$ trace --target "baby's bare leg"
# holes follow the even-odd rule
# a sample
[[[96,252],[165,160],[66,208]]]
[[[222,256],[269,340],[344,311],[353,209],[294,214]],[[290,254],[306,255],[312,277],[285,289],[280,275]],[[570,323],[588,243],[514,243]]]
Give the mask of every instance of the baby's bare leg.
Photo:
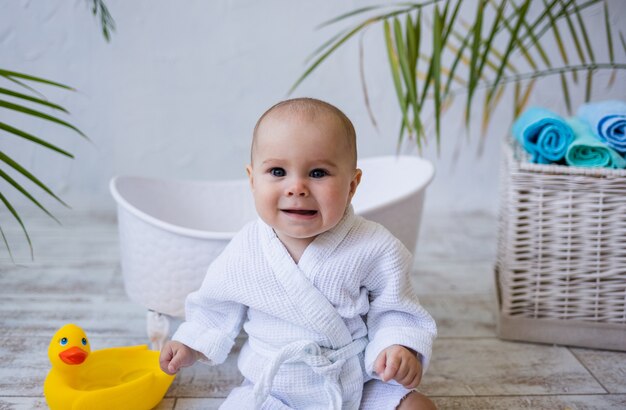
[[[420,393],[413,391],[406,396],[400,403],[397,408],[399,410],[436,410],[436,407],[432,401],[426,396]]]

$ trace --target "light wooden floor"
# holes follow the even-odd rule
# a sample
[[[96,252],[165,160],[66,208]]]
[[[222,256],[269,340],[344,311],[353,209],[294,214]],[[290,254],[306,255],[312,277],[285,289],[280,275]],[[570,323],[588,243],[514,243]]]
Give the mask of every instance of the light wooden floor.
[[[479,409],[509,409],[526,408],[549,409],[595,409],[626,408],[626,353],[500,341],[495,334],[495,300],[492,272],[496,243],[496,221],[494,215],[468,214],[451,217],[425,216],[414,271],[414,283],[423,304],[437,320],[440,335],[435,345],[432,364],[420,387],[442,408]],[[115,214],[87,214],[74,212],[62,216],[63,226],[59,227],[42,216],[34,216],[26,220],[36,249],[36,260],[31,262],[16,227],[3,227],[13,242],[18,265],[11,264],[4,249],[0,251],[0,409],[46,408],[42,391],[43,381],[49,368],[46,350],[50,338],[57,328],[68,322],[75,322],[86,329],[94,348],[145,343],[145,310],[126,299],[121,278]],[[215,368],[199,365],[181,372],[158,409],[216,409],[230,389],[239,383],[240,377],[235,366],[236,355],[231,355],[226,364]]]

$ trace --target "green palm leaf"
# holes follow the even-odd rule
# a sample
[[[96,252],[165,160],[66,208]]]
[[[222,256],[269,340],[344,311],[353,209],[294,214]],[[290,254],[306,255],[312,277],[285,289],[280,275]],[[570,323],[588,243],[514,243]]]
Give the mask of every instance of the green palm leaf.
[[[29,107],[22,104],[34,104],[67,114],[67,110],[61,106],[49,101],[38,91],[27,83],[35,83],[46,86],[50,86],[74,92],[74,88],[61,83],[40,77],[0,68],[0,79],[19,87],[22,91],[26,90],[36,96],[30,95],[4,87],[0,87],[0,97],[7,97],[19,100],[20,104],[0,98],[0,114],[7,112],[19,113],[31,117],[55,123],[70,129],[88,140],[87,136],[78,128],[66,121],[54,116]],[[59,154],[73,158],[72,154],[44,140],[25,131],[8,124],[2,115],[3,121],[0,121],[0,134],[3,132],[9,135],[21,138]],[[0,150],[0,165],[4,164],[26,178],[29,182],[42,189],[45,193],[65,206],[68,206],[42,182],[30,172]],[[115,30],[115,23],[106,5],[104,0],[85,0],[92,3],[92,14],[99,19],[103,36],[108,42],[110,39],[110,33]],[[23,195],[51,218],[58,221],[28,190],[14,179],[0,167],[0,180],[4,180],[11,187]],[[0,191],[0,201],[18,223],[23,231],[29,246],[31,258],[34,257],[33,244],[22,219],[17,211],[4,194]],[[12,261],[15,261],[5,232],[0,225],[0,235]]]
[[[574,26],[571,18],[569,14],[565,12],[565,20],[567,24],[571,37],[573,41],[579,58],[582,63],[585,63],[586,61],[576,30]],[[562,0],[560,0],[563,10],[565,10],[572,1],[572,0],[567,4],[563,4]]]
[[[0,76],[1,76],[7,79],[15,79],[17,78],[34,82],[36,82],[68,90],[75,91],[74,89],[66,85],[56,82],[39,77],[34,76],[26,74],[8,70],[0,69]]]
[[[445,17],[445,11],[444,15],[440,15],[438,7],[435,7],[434,15],[433,34],[433,47],[432,51],[433,59],[432,68],[433,66],[434,90],[434,94],[435,132],[437,139],[437,146],[439,150],[441,110],[441,64],[442,42],[442,33],[443,25],[442,21]]]
[[[408,104],[406,100],[405,93],[403,89],[400,71],[400,64],[398,60],[398,54],[395,48],[390,25],[386,19],[383,26],[388,55],[388,57],[394,85],[399,104],[401,108],[402,120],[402,133],[406,128],[411,135],[412,133],[412,128],[408,116]]]
[[[471,102],[478,80],[478,63],[480,59],[480,48],[482,36],[482,19],[485,2],[481,0],[477,2],[478,8],[476,12],[476,21],[473,26],[471,31],[472,41],[471,54],[469,70],[469,79],[467,96],[465,122],[468,127],[471,114]]]
[[[561,86],[563,93],[567,111],[569,115],[572,115],[573,110],[572,108],[571,99],[569,94],[569,90],[566,77],[564,73],[560,73]]]
[[[68,122],[57,117],[29,107],[24,105],[0,99],[0,110],[11,111],[58,124],[70,129],[87,139],[86,135],[76,127]],[[68,206],[51,189],[38,178],[3,152],[0,152],[0,162],[25,177],[27,181],[42,189],[46,194],[65,206]],[[31,81],[72,91],[72,88],[60,83],[25,74],[7,70],[0,70],[0,77],[38,95],[40,94],[22,81]],[[38,137],[2,121],[0,125],[0,130],[10,135],[16,136],[67,157],[73,158],[72,154]],[[61,106],[47,100],[2,87],[0,87],[0,95],[11,97],[21,101],[46,107],[67,114],[67,110]],[[28,190],[14,179],[0,167],[0,180],[4,180],[8,186],[19,192],[55,221],[59,222]],[[19,213],[2,193],[0,193],[0,201],[18,223],[23,231],[29,246],[31,258],[35,257],[32,242],[25,225]],[[2,239],[12,261],[13,255],[4,231],[2,231]]]
[[[38,186],[55,199],[62,204],[67,207],[67,204],[65,203],[56,195],[43,183],[31,173],[19,164],[2,152],[0,152],[0,160],[27,178],[36,185]],[[6,180],[10,182],[7,178],[3,178]]]
[[[558,74],[565,103],[570,111],[572,105],[570,88],[577,84],[577,71],[587,71],[586,98],[590,97],[593,73],[600,69],[623,70],[626,65],[616,60],[613,39],[609,23],[608,1],[604,0],[533,0],[480,0],[475,2],[477,9],[472,21],[467,23],[461,19],[456,22],[462,0],[434,0],[422,3],[405,3],[360,8],[330,20],[327,24],[367,15],[366,19],[349,30],[340,32],[316,51],[318,58],[297,81],[296,86],[353,35],[371,24],[382,22],[389,63],[402,117],[399,140],[405,132],[411,136],[417,131],[417,141],[419,145],[423,131],[419,120],[427,98],[433,100],[435,127],[439,147],[440,116],[455,95],[465,93],[465,127],[473,120],[472,109],[478,90],[486,90],[486,97],[482,105],[482,130],[486,129],[494,111],[501,102],[505,85],[515,83],[514,109],[518,112],[528,101],[539,80]],[[601,2],[603,6],[608,53],[608,62],[598,60],[597,51],[591,43],[583,14]],[[426,55],[420,47],[421,13],[426,21],[432,20],[432,47]],[[553,39],[559,51],[549,55],[546,46]],[[618,30],[619,40],[626,52],[626,43],[622,32]],[[575,53],[568,53],[565,45],[569,42],[575,45]],[[542,8],[530,14],[531,5],[539,4]],[[426,60],[428,68],[419,69],[419,60]],[[486,3],[493,7],[493,13],[485,14]],[[566,77],[570,72],[574,78],[573,84]],[[553,33],[548,41],[544,37],[546,33]],[[522,70],[517,62],[526,62]],[[453,89],[453,83],[462,85],[457,89]],[[579,61],[571,61],[577,54]],[[428,11],[432,19],[425,17]],[[523,88],[521,82],[528,82]]]
[[[42,112],[20,105],[8,102],[9,101],[0,100],[0,107],[19,112],[35,117],[39,118],[59,124],[69,128],[75,131],[83,137],[87,138],[85,134],[76,127],[71,124],[56,117],[51,116]]]
[[[613,39],[612,39],[610,23],[609,18],[609,12],[606,0],[603,4],[604,14],[605,29],[607,36],[607,45],[609,57],[609,62],[613,63],[615,62],[613,46]],[[617,71],[613,70],[607,86],[608,87],[612,86],[615,80]]]
[[[17,221],[21,227],[24,234],[28,243],[30,251],[31,259],[35,258],[34,257],[32,242],[27,230],[22,220],[19,215],[15,209],[0,191],[0,200],[5,206]],[[13,257],[8,243],[3,232],[2,235],[4,241],[12,261],[13,261]]]
[[[21,130],[15,128],[7,124],[0,122],[0,129],[23,138],[37,144],[57,152],[71,158],[75,158],[72,154],[43,140]]]
[[[60,224],[60,221],[55,217],[38,201],[27,191],[18,183],[10,176],[0,169],[0,177],[10,184],[43,211],[51,218]]]
[[[416,89],[416,79],[415,72],[410,69],[409,54],[407,50],[407,46],[404,42],[402,28],[400,22],[397,18],[393,18],[394,30],[394,34],[400,69],[405,86],[407,98],[408,98],[407,111],[411,106],[415,125],[419,119],[419,112],[420,108],[418,104]],[[417,138],[419,142],[422,133],[421,128],[413,125],[413,129],[417,131]]]
[[[21,99],[36,103],[42,105],[61,111],[68,114],[68,111],[62,107],[58,105],[39,98],[37,98],[21,93],[0,87],[0,94],[2,94]]]

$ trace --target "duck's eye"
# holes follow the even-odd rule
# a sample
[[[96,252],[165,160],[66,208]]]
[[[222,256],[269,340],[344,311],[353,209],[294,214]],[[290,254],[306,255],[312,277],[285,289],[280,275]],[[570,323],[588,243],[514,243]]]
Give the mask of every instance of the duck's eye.
[[[69,340],[65,337],[64,337],[62,338],[61,338],[59,342],[61,346],[63,346],[67,345],[68,341]]]
[[[87,340],[86,338],[82,338],[81,343],[82,341],[83,346],[86,346],[87,344]]]
[[[270,171],[269,171],[272,176],[277,177],[282,177],[286,175],[286,173],[284,169],[279,167],[274,167],[276,168],[271,168]]]

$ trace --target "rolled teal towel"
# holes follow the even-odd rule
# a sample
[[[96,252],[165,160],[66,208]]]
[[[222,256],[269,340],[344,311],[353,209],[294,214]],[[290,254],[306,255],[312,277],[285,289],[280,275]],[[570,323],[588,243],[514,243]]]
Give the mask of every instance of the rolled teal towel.
[[[531,107],[521,114],[514,123],[512,128],[512,132],[514,136],[520,143],[531,155],[532,162],[546,164],[557,162],[563,159],[570,144],[573,140],[574,136],[572,130],[565,120],[556,114],[546,109],[537,107]]]
[[[585,104],[579,107],[577,116],[587,123],[598,137],[602,141],[623,155],[626,154],[626,102],[617,100],[607,100],[598,102]]]
[[[586,167],[626,168],[626,160],[614,150],[594,136],[593,132],[586,122],[575,117],[567,120],[568,125],[571,127],[574,133],[574,139],[567,150],[565,157],[566,163],[571,166]]]

